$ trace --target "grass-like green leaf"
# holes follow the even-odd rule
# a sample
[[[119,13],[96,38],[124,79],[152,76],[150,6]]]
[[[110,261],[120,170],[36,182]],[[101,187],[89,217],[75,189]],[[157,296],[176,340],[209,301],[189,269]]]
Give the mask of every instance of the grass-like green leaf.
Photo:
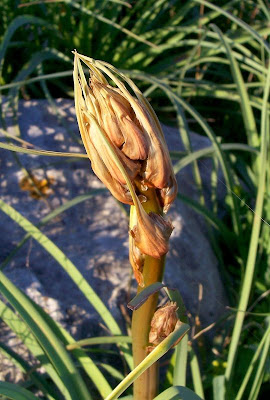
[[[174,363],[173,380],[173,385],[176,386],[185,386],[186,384],[187,361],[188,357],[188,335],[185,335],[181,341],[176,347],[175,364]]]
[[[75,8],[80,10],[83,13],[93,17],[102,22],[112,26],[118,30],[122,32],[136,40],[136,41],[141,42],[151,47],[157,47],[155,44],[145,40],[131,31],[123,27],[119,24],[107,18],[84,7],[72,0],[64,0],[65,3],[70,5]]]
[[[265,332],[269,334],[266,337],[260,356],[259,362],[252,386],[249,395],[248,400],[256,400],[258,397],[261,385],[262,384],[265,371],[265,367],[267,360],[269,360],[270,335],[269,329]]]
[[[66,63],[72,63],[72,59],[59,51],[54,49],[46,48],[42,51],[34,53],[30,60],[27,62],[17,75],[13,82],[24,81],[32,72],[36,70],[37,66],[48,60],[55,60],[62,61]],[[17,86],[10,89],[9,93],[9,97],[10,101],[16,97],[18,90],[18,86]]]
[[[11,39],[13,35],[16,31],[18,29],[22,26],[27,24],[42,25],[48,25],[48,24],[45,20],[29,15],[23,15],[17,17],[13,20],[12,21],[8,27],[2,40],[0,47],[0,76],[1,76],[5,54],[8,47]]]
[[[55,209],[44,217],[37,225],[38,228],[42,227],[62,213],[68,210],[68,209],[77,205],[84,201],[91,199],[93,196],[106,193],[108,189],[102,188],[98,189],[95,189],[89,193],[82,195],[77,196],[71,200],[67,201],[63,204]],[[0,267],[1,270],[7,266],[9,262],[13,259],[22,246],[26,243],[31,236],[28,232],[4,260],[1,264]]]
[[[213,380],[213,399],[216,400],[225,400],[225,376],[223,375],[217,375],[219,376],[215,376]]]
[[[25,345],[28,349],[40,363],[48,374],[59,390],[63,395],[70,399],[68,392],[59,376],[50,362],[47,356],[44,352],[41,346],[37,341],[25,323],[20,317],[16,314],[5,304],[0,300],[0,317],[5,323],[16,335]],[[57,393],[53,393],[53,398],[59,399]]]
[[[198,159],[207,157],[215,155],[217,150],[214,146],[209,146],[202,149],[194,151],[191,153],[185,156],[181,154],[178,157],[177,152],[172,152],[171,154],[175,159],[180,158],[180,159],[174,166],[174,171],[176,175],[180,171],[185,167],[190,164],[195,160],[200,160]],[[253,147],[249,146],[245,144],[237,143],[225,143],[220,145],[221,149],[224,151],[244,151],[252,153],[258,155],[259,150]]]
[[[167,287],[165,287],[165,290],[171,302],[176,302],[178,307],[177,312],[178,318],[179,318],[181,322],[187,323],[188,321],[186,308],[182,297],[180,293],[177,289],[170,289]]]
[[[263,208],[266,186],[266,175],[269,158],[268,136],[269,122],[267,112],[267,104],[269,96],[270,86],[270,69],[269,69],[265,84],[265,88],[263,98],[263,107],[261,117],[261,138],[260,155],[258,165],[259,176],[258,179],[258,188],[251,235],[247,261],[243,282],[241,290],[238,308],[241,311],[237,313],[231,340],[228,357],[228,362],[225,375],[229,387],[233,377],[233,370],[236,360],[237,352],[239,345],[239,341],[245,316],[244,310],[246,312],[252,286],[259,242],[259,238],[261,229]]]
[[[137,367],[128,374],[125,378],[111,393],[105,400],[114,400],[118,398],[139,376],[159,359],[174,345],[176,341],[181,340],[188,331],[190,327],[186,324],[182,323],[180,327],[173,332],[156,347]]]
[[[261,362],[264,363],[264,358],[262,355],[262,350],[264,347],[267,339],[269,343],[270,337],[270,327],[268,327],[268,328],[265,332],[262,339],[261,339],[260,343],[255,352],[250,363],[246,372],[243,380],[235,398],[235,400],[239,400],[243,399],[243,396],[250,378],[254,370],[256,365],[259,358],[260,357]],[[267,345],[266,348],[266,352],[267,350]],[[268,346],[269,348],[269,344],[268,342]]]
[[[113,366],[106,363],[102,363],[96,362],[97,366],[103,369],[112,377],[119,381],[122,381],[124,378],[124,376],[122,372],[117,368]]]
[[[227,243],[229,244],[233,238],[234,237],[232,233],[222,221],[212,212],[205,207],[200,204],[196,201],[184,195],[178,193],[177,198],[185,203],[192,208],[197,212],[203,216],[207,221],[211,225],[220,232]]]
[[[202,400],[202,398],[200,397],[191,390],[189,388],[181,386],[172,386],[172,387],[159,394],[154,400]]]
[[[248,95],[240,69],[231,49],[231,47],[225,35],[223,35],[219,28],[213,25],[213,28],[217,33],[226,50],[228,58],[230,62],[231,71],[239,94],[242,113],[246,131],[249,144],[252,146],[257,147],[259,144],[259,140],[257,131],[256,124],[253,112]]]
[[[37,340],[41,345],[64,384],[69,394],[66,398],[79,398],[83,400],[90,400],[91,397],[85,384],[64,347],[55,334],[32,304],[30,300],[0,271],[0,288],[3,295],[16,310],[20,315]]]
[[[31,155],[38,155],[42,156],[59,157],[88,158],[87,154],[79,153],[58,152],[47,150],[40,150],[30,149],[19,146],[17,146],[12,144],[0,142],[0,148],[8,150],[15,152]]]
[[[97,366],[91,358],[80,348],[76,348],[73,352],[73,356],[78,360],[78,362],[92,381],[103,398],[111,392],[111,388],[108,382]],[[30,299],[33,306],[46,322],[48,325],[59,339],[65,346],[67,348],[69,345],[74,343],[73,337],[63,328],[46,313],[40,306]]]
[[[68,76],[72,76],[73,72],[73,70],[67,70],[69,71],[65,71],[47,74],[40,75],[36,77],[29,78],[22,80],[3,85],[0,86],[0,92],[9,89],[19,87],[37,82],[39,82],[43,80],[51,80],[59,78],[67,77]]]
[[[83,339],[73,343],[68,344],[66,347],[68,350],[72,350],[78,348],[90,345],[109,344],[127,343],[131,343],[132,341],[131,337],[129,336],[103,336],[105,337],[99,336],[101,337],[96,337]]]
[[[200,368],[197,356],[192,347],[190,346],[189,348],[190,364],[192,379],[195,392],[195,393],[203,399],[205,399],[204,394],[204,393]]]
[[[76,267],[58,247],[36,227],[13,208],[0,200],[0,208],[11,218],[17,223],[36,240],[58,262],[69,275],[91,304],[99,314],[113,335],[117,335],[121,334],[121,330],[113,317],[107,308]],[[130,366],[132,361],[126,352],[125,355]]]
[[[242,28],[252,36],[265,48],[268,53],[270,53],[270,48],[268,44],[263,38],[262,36],[258,34],[256,30],[255,30],[249,25],[245,22],[232,14],[225,10],[221,7],[216,6],[216,5],[205,0],[194,0],[197,2],[201,4],[203,4],[212,9],[218,11],[218,12],[226,17],[230,20],[234,22]]]
[[[34,368],[30,365],[18,354],[12,350],[12,348],[0,342],[0,352],[3,354],[13,362],[15,366],[28,376],[33,384],[34,385],[41,390],[44,395],[50,400],[55,400],[54,394],[52,393],[51,389],[46,380],[42,375],[36,372]],[[0,316],[1,318],[1,313]]]
[[[2,399],[2,395],[8,398],[8,399],[17,400],[37,400],[38,398],[29,391],[15,384],[7,382],[1,382],[0,380],[0,394]]]
[[[136,310],[145,303],[150,296],[155,293],[159,291],[165,286],[163,283],[159,282],[156,282],[148,286],[141,291],[128,303],[127,307],[134,311],[135,310]]]

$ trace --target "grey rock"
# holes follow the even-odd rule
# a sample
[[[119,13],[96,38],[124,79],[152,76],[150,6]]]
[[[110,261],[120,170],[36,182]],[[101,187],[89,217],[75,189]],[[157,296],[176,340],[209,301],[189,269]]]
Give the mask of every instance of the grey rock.
[[[134,294],[136,286],[132,276],[128,258],[128,220],[123,210],[107,192],[106,194],[98,195],[71,208],[46,225],[42,230],[66,255],[76,266],[108,307],[120,325],[124,326],[122,308]],[[188,311],[194,315],[199,312],[203,327],[217,320],[224,311],[227,300],[218,270],[218,263],[210,245],[207,226],[202,218],[185,204],[177,200],[168,213],[175,227],[171,240],[171,248],[167,258],[167,266],[164,280],[171,287],[176,287],[183,296]],[[54,317],[53,308],[57,308],[57,320],[67,326],[76,338],[97,334],[100,318],[67,274],[49,254],[34,240],[29,240],[7,266],[5,270],[16,284],[24,290],[35,300],[38,291],[38,300]],[[48,176],[54,179],[53,192],[46,201],[30,198],[29,193],[20,189],[19,181],[23,175],[20,166],[11,152],[0,149],[1,198],[13,207],[32,222],[37,223],[52,210],[74,197],[104,186],[92,173],[89,161],[85,159],[56,158],[17,154],[21,164],[40,178]],[[73,138],[79,136],[72,100],[57,99],[56,101],[60,115],[55,115],[49,103],[45,100],[19,101],[19,125],[22,139],[41,149],[70,152],[84,152],[83,146]],[[23,230],[1,212],[0,216],[1,232],[1,252],[3,260],[9,254],[24,235]],[[196,199],[196,191],[190,167],[182,170],[178,177],[180,192]],[[165,134],[170,148],[174,150],[183,150],[183,146],[177,129],[165,127]],[[200,167],[206,198],[210,198],[210,183],[211,163],[204,161]],[[197,149],[210,145],[209,140],[192,132],[192,146]],[[8,132],[17,135],[17,129],[7,111]],[[203,298],[199,302],[198,297],[199,284],[203,286]],[[27,284],[25,280],[26,272],[34,279]],[[45,297],[49,300],[45,304],[40,299]]]

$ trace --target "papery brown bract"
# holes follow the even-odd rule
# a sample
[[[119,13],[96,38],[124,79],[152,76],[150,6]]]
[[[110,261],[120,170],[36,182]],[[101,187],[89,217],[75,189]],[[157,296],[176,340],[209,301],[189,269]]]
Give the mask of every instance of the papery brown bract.
[[[93,145],[90,151],[91,157],[91,165],[93,170],[96,175],[105,185],[110,191],[113,196],[122,203],[132,205],[133,201],[130,193],[126,185],[121,184],[118,180],[114,179],[100,157],[94,146]]]
[[[148,214],[140,206],[140,212],[138,216],[138,221],[136,225],[132,228],[130,232],[134,240],[135,244],[140,250],[144,254],[146,254],[155,258],[159,258],[168,252],[169,247],[168,242],[169,238],[173,230],[173,226],[170,222],[165,220],[162,216],[152,212]]]
[[[121,183],[113,177],[108,168],[103,161],[100,154],[95,147],[91,139],[90,130],[91,122],[89,118],[86,113],[86,103],[84,98],[83,98],[81,86],[80,86],[78,77],[78,73],[75,61],[74,70],[74,80],[75,102],[76,113],[79,127],[81,135],[86,151],[91,162],[92,168],[97,176],[105,185],[116,199],[126,204],[132,205],[133,201],[130,192],[127,188],[126,185]],[[95,108],[93,104],[92,105],[91,111],[94,111]],[[90,107],[92,102],[89,102]]]
[[[130,234],[129,239],[129,258],[131,265],[132,266],[135,278],[139,286],[144,287],[143,268],[145,260],[145,255],[141,253],[141,252],[135,244],[133,238]]]
[[[92,89],[95,96],[98,100],[100,105],[101,119],[101,123],[109,134],[109,138],[117,147],[121,147],[121,151],[128,157],[133,160],[143,160],[147,158],[148,154],[148,143],[147,136],[142,131],[138,125],[134,120],[135,115],[128,101],[118,92],[108,85],[105,85],[99,82],[95,79],[91,84]]]
[[[165,213],[167,213],[172,203],[173,203],[177,196],[178,191],[177,182],[175,177],[174,174],[170,177],[170,178],[168,186],[160,190],[160,192],[159,192],[162,205],[164,214]]]
[[[113,178],[120,182],[120,183],[124,185],[126,184],[126,180],[115,161],[111,156],[110,152],[107,147],[104,143],[104,138],[99,134],[99,129],[95,123],[91,122],[87,125],[87,129],[89,129],[89,137],[91,140],[92,145],[93,145],[99,154],[104,163],[110,172]],[[140,169],[140,164],[133,161],[128,158],[115,146],[114,150],[116,154],[121,161],[125,168],[132,182],[137,175]]]
[[[175,302],[168,302],[165,306],[158,308],[154,314],[151,322],[151,326],[149,334],[149,343],[152,345],[147,349],[150,351],[164,340],[169,334],[173,332],[178,325],[179,319],[177,313],[178,307]]]
[[[140,123],[144,130],[144,134],[148,137],[149,146],[148,155],[146,160],[145,167],[142,173],[143,180],[146,185],[157,188],[157,189],[161,189],[167,186],[172,170],[169,154],[166,143],[162,139],[157,131],[156,126],[151,116],[147,110],[143,108],[139,102],[134,100],[133,109]]]

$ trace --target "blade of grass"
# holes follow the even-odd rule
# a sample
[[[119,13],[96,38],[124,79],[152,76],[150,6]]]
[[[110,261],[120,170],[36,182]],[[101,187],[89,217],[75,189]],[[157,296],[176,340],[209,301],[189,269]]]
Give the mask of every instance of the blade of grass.
[[[215,376],[213,380],[213,399],[216,400],[225,400],[225,376],[223,375],[217,375],[219,376]]]
[[[44,350],[64,384],[70,394],[71,398],[78,398],[88,400],[92,399],[85,384],[75,367],[70,357],[60,341],[45,321],[33,306],[30,300],[0,271],[0,288],[3,295],[20,315]]]
[[[66,77],[68,76],[72,76],[73,72],[73,70],[69,70],[67,71],[59,72],[41,75],[37,77],[29,78],[28,78],[24,80],[18,81],[3,85],[0,86],[0,92],[9,89],[17,87],[20,87],[25,85],[30,84],[44,80],[49,80]]]
[[[205,207],[200,205],[201,204],[190,198],[184,195],[178,193],[177,198],[185,203],[192,208],[197,212],[203,216],[210,224],[211,225],[221,233],[224,239],[227,244],[230,244],[231,240],[233,240],[234,236],[232,233],[220,219],[213,213]]]
[[[159,291],[166,286],[162,283],[160,282],[156,282],[149,285],[141,291],[128,303],[127,307],[134,311],[135,310],[139,309],[147,300],[151,295]]]
[[[38,398],[29,391],[15,384],[7,382],[0,382],[0,395],[6,396],[10,399],[15,400],[37,400]]]
[[[23,67],[19,72],[13,82],[16,83],[23,81],[37,68],[37,66],[48,60],[54,60],[62,61],[66,63],[72,63],[71,59],[61,52],[54,49],[46,48],[43,51],[37,52],[33,54],[31,58]],[[18,90],[18,86],[17,86],[10,89],[9,94],[9,98],[11,99],[16,97]]]
[[[113,335],[118,335],[122,333],[117,323],[109,311],[101,300],[72,262],[67,257],[55,244],[36,227],[13,208],[0,200],[0,208],[11,218],[17,223],[36,240],[58,262],[68,274],[98,313],[101,317],[106,325]],[[126,359],[129,365],[132,365],[132,361],[129,355],[125,354]]]
[[[183,111],[179,104],[174,98],[170,97],[171,101],[174,105],[177,116],[178,125],[183,144],[188,153],[192,153],[192,145],[188,125]],[[198,167],[196,160],[194,160],[192,164],[193,174],[195,183],[198,189],[200,201],[200,202],[203,206],[205,203],[202,186],[202,181],[199,168]]]
[[[57,116],[57,122],[65,128],[67,132],[73,140],[73,141],[78,143],[79,145],[81,142],[79,138],[79,137],[76,132],[75,133],[73,129],[70,129],[70,123],[64,118],[60,112],[58,107],[48,88],[46,81],[42,79],[39,82],[44,94],[50,105],[54,114]],[[43,65],[41,64],[37,67],[37,71],[39,76],[43,76],[44,75],[43,70]]]
[[[81,349],[78,348],[73,351],[73,355],[78,361],[81,366],[92,381],[96,387],[103,398],[109,394],[112,390],[109,384],[92,359]],[[29,298],[29,299],[33,306],[46,322],[58,338],[65,346],[66,348],[71,344],[75,342],[72,336],[46,313],[42,308]]]
[[[84,7],[72,0],[64,0],[65,3],[70,5],[76,9],[78,9],[83,13],[93,17],[100,21],[110,25],[129,36],[136,40],[136,41],[141,42],[147,45],[147,46],[156,48],[157,46],[153,43],[146,40],[145,40],[131,31],[112,21],[108,19],[101,15],[97,14],[90,10]]]
[[[267,160],[269,156],[268,151],[268,127],[267,104],[269,95],[270,83],[270,69],[269,69],[265,84],[265,88],[263,98],[263,107],[261,117],[261,143],[259,165],[258,189],[257,193],[254,218],[253,219],[252,229],[248,254],[245,273],[241,290],[238,309],[242,311],[246,311],[252,286],[255,268],[257,252],[261,227],[266,182]],[[245,314],[244,312],[237,312],[229,350],[227,367],[225,373],[226,380],[229,388],[233,377],[233,369],[235,364],[240,337],[244,320]]]
[[[196,354],[191,346],[189,346],[190,364],[192,379],[195,393],[203,399],[205,399],[200,370],[198,359]]]
[[[236,60],[226,37],[220,30],[217,26],[213,25],[212,27],[219,36],[222,43],[226,50],[230,65],[233,78],[236,85],[239,96],[243,119],[249,144],[254,147],[257,147],[259,144],[259,139],[254,116],[250,103],[248,93],[245,87],[245,85],[240,69]]]
[[[199,85],[194,85],[193,87],[189,87],[183,88],[182,95],[184,97],[195,97],[193,96],[199,97],[197,96],[206,97],[211,97],[219,99],[230,100],[230,101],[239,102],[241,107],[241,97],[235,92],[227,90],[216,90],[209,87],[203,87]],[[252,107],[257,109],[261,111],[262,107],[262,103],[260,98],[256,97],[257,96],[250,95],[249,103]],[[270,110],[270,109],[269,105],[268,108],[268,114]],[[252,73],[254,72],[250,71],[248,71]]]
[[[217,151],[216,147],[212,146],[211,146],[198,150],[194,151],[191,153],[181,158],[174,166],[174,173],[176,174],[184,168],[195,160],[198,160],[199,158],[208,157],[215,154]],[[237,151],[245,151],[253,153],[257,155],[259,154],[259,150],[253,147],[244,144],[238,143],[223,143],[225,144],[220,144],[221,149],[224,151],[228,151],[232,150]],[[177,157],[177,152],[172,152],[174,153],[170,153],[175,157]]]
[[[189,388],[181,386],[174,386],[172,387],[167,389],[163,392],[158,395],[154,400],[202,400],[199,396],[189,389]]]
[[[110,374],[110,376],[120,381],[124,379],[124,375],[116,368],[111,365],[104,363],[99,363],[97,362],[96,364]]]
[[[105,400],[114,400],[118,398],[140,375],[147,369],[164,355],[174,344],[177,340],[182,339],[189,329],[189,325],[183,323],[180,327],[173,332],[156,347],[137,367],[128,374],[125,378],[111,393]]]
[[[0,352],[10,359],[14,364],[18,368],[25,374],[30,378],[34,385],[41,390],[46,397],[50,400],[56,400],[56,397],[54,397],[50,387],[47,383],[43,376],[35,371],[33,367],[30,365],[21,357],[10,348],[3,343],[0,342]]]
[[[24,322],[5,304],[0,300],[0,317],[5,323],[16,335],[25,345],[27,348],[41,364],[52,380],[59,389],[60,392],[70,400],[72,400],[67,391],[62,381],[47,357],[39,343],[36,340]],[[55,399],[59,399],[58,394],[54,394]]]
[[[168,369],[167,379],[170,379],[170,373],[173,375],[171,384],[175,386],[182,385],[186,385],[187,362],[188,342],[188,335],[185,335],[181,341],[177,345],[174,353],[170,361],[171,373]],[[187,313],[183,299],[179,291],[174,289],[170,289],[165,286],[165,291],[170,299],[172,301],[177,303],[178,308],[177,312],[179,320],[186,323],[188,322]]]
[[[72,153],[58,152],[47,150],[41,150],[29,149],[18,146],[11,144],[0,142],[0,148],[16,152],[32,155],[50,156],[52,157],[56,156],[57,157],[69,157],[88,158],[87,154],[79,153]]]
[[[4,135],[3,136],[9,139],[11,139],[15,141],[19,142],[24,145],[28,147],[35,147],[32,144],[18,137],[13,135],[14,134],[10,134],[6,131],[0,128],[0,132]]]
[[[269,8],[266,8],[268,7],[264,4],[263,0],[258,0],[258,2],[260,6],[261,10],[262,9],[268,20],[270,23],[270,15]]]
[[[145,12],[138,18],[133,27],[133,31],[140,35],[142,28],[146,27],[147,31],[149,28],[147,29],[147,24],[152,21],[157,17],[161,10],[164,11],[165,8],[169,6],[167,0],[158,0],[153,3],[151,7],[147,7],[145,8]],[[175,0],[171,2],[172,3],[176,2],[175,1]],[[172,5],[171,3],[170,6]]]
[[[173,377],[175,362],[176,355],[176,351],[174,351],[170,359],[170,361],[167,367],[166,374],[166,376],[162,383],[162,386],[159,388],[161,389],[164,387],[169,387],[173,385]]]
[[[84,201],[91,199],[93,196],[105,193],[108,191],[104,188],[99,188],[101,189],[96,189],[86,194],[77,196],[71,200],[66,202],[62,205],[58,207],[51,212],[43,218],[37,225],[38,229],[39,228],[45,225],[50,221],[55,218],[62,213],[66,211],[70,208]],[[0,265],[0,270],[3,270],[9,263],[17,253],[20,249],[27,241],[31,236],[28,232],[23,238]]]
[[[60,60],[69,63],[71,62],[71,59],[64,54],[54,49],[46,48],[42,51],[34,53],[29,61],[23,67],[19,72],[14,80],[14,82],[22,81],[26,79],[32,72],[34,72],[37,67],[45,61],[51,60],[55,59],[59,61]],[[12,114],[13,123],[17,128],[19,132],[18,115],[19,93],[19,86],[15,86],[10,89],[8,93],[8,106]]]
[[[24,16],[19,16],[13,19],[11,23],[9,25],[2,39],[0,47],[0,78],[2,75],[2,70],[6,51],[10,43],[10,41],[13,35],[16,31],[18,29],[22,26],[28,24],[44,25],[48,25],[48,23],[44,20],[40,18],[29,15],[22,15]]]
[[[201,4],[203,4],[212,9],[218,11],[218,12],[234,22],[241,27],[257,40],[266,50],[269,54],[270,53],[270,49],[268,44],[263,38],[263,37],[258,34],[252,27],[242,20],[236,17],[222,8],[217,6],[216,5],[205,0],[194,0],[197,2]]]
[[[186,386],[186,373],[187,365],[188,343],[188,335],[185,335],[181,341],[177,346],[175,351],[176,353],[174,369],[173,376],[173,386]]]
[[[268,340],[270,336],[270,327],[268,327],[268,328],[265,332],[262,339],[261,340],[259,345],[256,350],[249,365],[237,394],[235,398],[235,400],[241,400],[246,389],[249,380],[254,370],[256,364],[261,354],[262,350],[264,347],[266,340]]]
[[[109,337],[111,336],[107,336],[103,337],[102,336],[98,337],[90,338],[83,339],[73,343],[71,343],[66,346],[67,350],[71,350],[82,347],[91,345],[108,344],[128,343],[132,343],[132,340],[130,336],[115,336]]]
[[[254,380],[249,394],[248,400],[256,400],[258,397],[260,389],[263,379],[265,371],[265,366],[267,359],[269,359],[270,336],[269,328],[268,330],[268,334],[264,343],[260,357],[259,362]]]

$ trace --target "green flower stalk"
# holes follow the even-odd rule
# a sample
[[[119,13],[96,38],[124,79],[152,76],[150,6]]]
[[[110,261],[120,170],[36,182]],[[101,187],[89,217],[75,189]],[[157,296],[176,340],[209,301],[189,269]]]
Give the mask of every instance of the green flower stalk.
[[[160,124],[151,106],[134,83],[126,76],[109,64],[78,54],[75,50],[74,73],[74,83],[75,107],[80,133],[94,172],[110,191],[115,198],[121,202],[131,206],[129,239],[130,247],[130,261],[139,286],[137,290],[154,282],[162,280],[165,256],[169,249],[168,241],[173,229],[172,224],[164,218],[163,213],[167,212],[177,193],[177,185],[167,147]],[[143,360],[147,353],[152,318],[157,306],[157,295],[152,295],[140,309],[134,312],[132,326],[134,362],[135,366]],[[134,400],[152,399],[156,395],[157,379],[157,366],[154,366],[152,375],[148,370],[134,383]],[[83,70],[81,61],[89,68],[90,79],[88,84]]]

